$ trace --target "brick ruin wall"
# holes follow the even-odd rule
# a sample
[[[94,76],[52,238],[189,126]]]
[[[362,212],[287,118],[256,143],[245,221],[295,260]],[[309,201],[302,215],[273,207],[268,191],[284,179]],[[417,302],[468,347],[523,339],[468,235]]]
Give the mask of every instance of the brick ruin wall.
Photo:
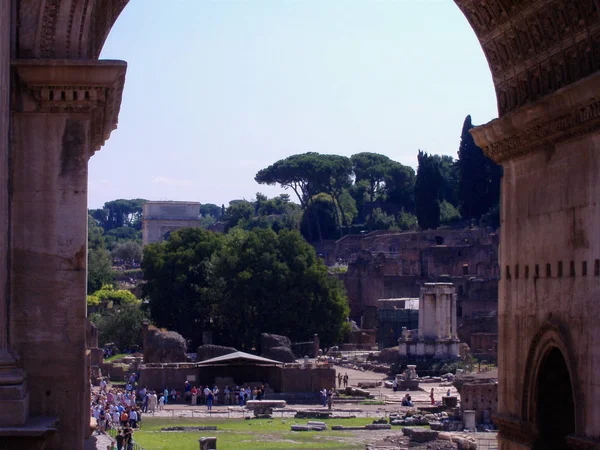
[[[344,254],[351,262],[346,273],[339,276],[345,284],[351,310],[351,317],[358,323],[369,306],[377,307],[378,300],[384,298],[415,298],[419,296],[420,287],[424,282],[441,281],[453,282],[457,286],[459,323],[461,318],[479,314],[486,314],[497,310],[499,269],[498,264],[498,236],[491,228],[470,230],[442,230],[401,233],[376,232],[360,237],[350,236],[338,241],[337,255]]]

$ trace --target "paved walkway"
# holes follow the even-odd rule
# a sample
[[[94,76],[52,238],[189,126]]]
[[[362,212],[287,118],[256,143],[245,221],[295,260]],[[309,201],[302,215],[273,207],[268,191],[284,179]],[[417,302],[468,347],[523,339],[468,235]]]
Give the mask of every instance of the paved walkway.
[[[103,434],[96,434],[96,432],[93,436],[86,440],[84,450],[107,450],[107,448],[113,448],[108,446],[115,442],[110,436]]]

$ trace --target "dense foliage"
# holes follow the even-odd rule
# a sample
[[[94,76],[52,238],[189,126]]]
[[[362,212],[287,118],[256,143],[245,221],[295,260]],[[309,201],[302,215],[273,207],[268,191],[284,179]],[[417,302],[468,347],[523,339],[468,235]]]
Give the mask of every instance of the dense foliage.
[[[440,205],[439,196],[442,183],[442,176],[439,167],[438,161],[433,157],[424,152],[419,151],[418,158],[418,168],[415,189],[415,193],[416,213],[419,225],[423,229],[434,229],[438,227],[440,223]]]
[[[470,115],[464,121],[459,150],[458,170],[459,174],[459,194],[462,216],[467,219],[479,219],[499,203],[500,189],[500,180],[502,176],[502,167],[494,163],[491,159],[484,155],[483,151],[476,145],[469,131],[473,126]]]
[[[152,319],[159,326],[179,332],[195,345],[199,343],[202,331],[211,330],[219,337],[219,342],[242,349],[251,349],[259,345],[260,334],[265,332],[286,334],[293,340],[306,340],[317,332],[325,345],[331,345],[341,339],[349,310],[343,288],[338,280],[328,277],[326,268],[311,246],[295,231],[283,230],[277,233],[270,229],[257,228],[249,231],[237,227],[225,235],[213,233],[199,228],[180,230],[171,234],[170,240],[145,247],[142,266],[146,283],[143,294],[148,298]]]
[[[114,343],[120,351],[133,350],[142,346],[142,322],[148,318],[147,314],[143,310],[138,304],[132,303],[128,303],[116,307],[100,310],[102,311],[90,315],[90,320],[98,327],[98,340],[101,347],[109,343]]]

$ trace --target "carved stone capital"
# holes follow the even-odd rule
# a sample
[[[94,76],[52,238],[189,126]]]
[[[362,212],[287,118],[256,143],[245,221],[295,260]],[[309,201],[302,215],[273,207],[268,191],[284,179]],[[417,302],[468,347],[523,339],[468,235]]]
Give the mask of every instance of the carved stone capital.
[[[126,74],[126,63],[121,61],[82,61],[60,60],[16,60],[11,63],[17,75],[17,83],[15,83],[15,98],[13,110],[23,113],[36,113],[87,114],[91,120],[91,141],[90,156],[101,147],[110,136],[111,132],[117,128],[118,118]]]
[[[476,142],[483,150],[486,155],[499,163],[505,162],[530,153],[544,149],[552,149],[556,144],[577,138],[600,128],[600,99],[597,95],[600,90],[600,72],[560,90],[532,104],[525,106],[518,110],[470,131]]]

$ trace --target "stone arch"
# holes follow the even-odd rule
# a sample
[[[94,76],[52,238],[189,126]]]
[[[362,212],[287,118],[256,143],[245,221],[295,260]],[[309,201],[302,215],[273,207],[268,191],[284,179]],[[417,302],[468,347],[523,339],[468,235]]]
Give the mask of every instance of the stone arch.
[[[597,0],[548,0],[544,1],[526,0],[455,0],[456,4],[465,16],[477,36],[490,68],[496,92],[499,117],[506,114],[589,75],[600,69],[600,16]],[[17,2],[18,34],[17,58],[84,59],[97,59],[112,27],[129,0],[30,0]]]
[[[559,424],[564,430],[568,430],[568,434],[577,434],[582,433],[583,416],[583,396],[577,374],[576,359],[574,355],[571,337],[567,327],[561,323],[548,321],[541,327],[532,340],[525,367],[522,401],[522,420],[530,425],[535,440],[534,449],[548,448],[548,445],[540,447],[541,443],[548,431],[546,428],[548,423],[553,420],[553,404],[545,402],[549,393],[548,384],[553,378],[548,376],[549,372],[558,380],[552,392],[554,400],[563,405],[557,405],[565,422]]]

